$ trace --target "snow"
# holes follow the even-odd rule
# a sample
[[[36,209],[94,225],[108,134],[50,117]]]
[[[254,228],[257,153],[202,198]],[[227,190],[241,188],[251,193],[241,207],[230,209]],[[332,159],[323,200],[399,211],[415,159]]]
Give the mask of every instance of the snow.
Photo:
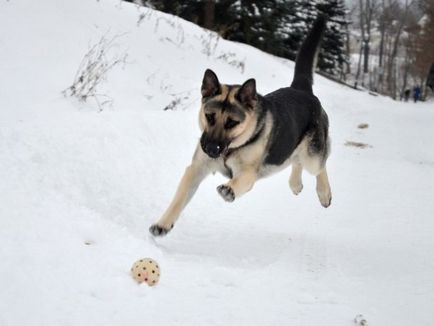
[[[317,76],[314,88],[330,117],[333,151],[328,166],[334,201],[328,210],[321,207],[316,197],[314,178],[304,173],[304,191],[296,197],[289,191],[287,171],[258,182],[250,193],[228,205],[214,191],[224,178],[217,175],[206,180],[168,237],[153,239],[146,230],[166,208],[200,135],[197,122],[202,74],[209,66],[224,83],[238,83],[255,76],[261,94],[289,84],[294,63],[265,54],[246,45],[224,41],[181,19],[114,0],[88,1],[47,0],[32,2],[0,1],[0,241],[0,325],[225,325],[352,325],[361,313],[369,325],[431,325],[434,314],[434,203],[432,199],[434,171],[433,126],[434,112],[432,103],[401,103],[355,91]],[[128,53],[127,65],[113,68],[99,91],[113,98],[113,104],[100,111],[96,102],[83,103],[61,96],[61,91],[70,86],[84,53],[104,35],[119,35],[114,53]],[[152,288],[137,285],[128,273],[133,262],[142,257],[153,257],[162,268],[160,283]],[[244,70],[220,58],[231,52],[230,59],[245,63]],[[163,112],[163,108],[181,96],[181,103],[175,110]],[[348,140],[371,145],[363,149],[344,145]],[[357,129],[359,123],[369,123],[368,129]]]

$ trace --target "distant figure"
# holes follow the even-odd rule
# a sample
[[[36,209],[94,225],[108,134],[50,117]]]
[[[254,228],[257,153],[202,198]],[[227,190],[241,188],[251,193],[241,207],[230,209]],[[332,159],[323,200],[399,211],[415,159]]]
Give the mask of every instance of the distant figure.
[[[410,89],[406,89],[404,92],[404,98],[405,102],[409,102],[408,101],[410,97],[411,93]]]
[[[413,95],[414,103],[416,103],[419,99],[420,101],[421,94],[421,90],[420,85],[419,87],[418,85],[413,88]]]

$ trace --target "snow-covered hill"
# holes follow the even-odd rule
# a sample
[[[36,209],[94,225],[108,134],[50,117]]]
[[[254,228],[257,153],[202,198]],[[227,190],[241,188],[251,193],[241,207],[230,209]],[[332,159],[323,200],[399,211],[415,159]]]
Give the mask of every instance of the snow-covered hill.
[[[263,53],[251,47],[222,40],[192,24],[170,16],[114,0],[88,1],[47,0],[37,1],[0,1],[0,325],[353,325],[354,316],[362,313],[370,325],[432,325],[434,300],[434,148],[433,137],[434,107],[428,104],[405,104],[351,90],[317,76],[314,88],[330,117],[333,149],[328,168],[333,194],[333,206],[324,210],[317,201],[313,177],[304,174],[304,191],[296,198],[288,188],[288,171],[257,183],[252,191],[232,204],[224,203],[214,189],[224,179],[217,175],[205,181],[170,235],[154,240],[146,229],[165,210],[200,135],[197,123],[201,80],[206,67],[215,70],[224,83],[239,83],[254,76],[261,94],[289,84],[293,74],[293,63]],[[100,110],[96,102],[81,103],[60,94],[71,84],[80,62],[87,50],[103,36],[110,38],[118,35],[110,55],[128,53],[126,63],[111,70],[98,92],[112,97],[113,104]],[[155,257],[162,269],[160,285],[152,288],[136,285],[128,273],[132,262],[141,257]],[[344,145],[349,141],[367,144],[365,148]],[[171,103],[178,103],[175,110],[162,110]],[[370,126],[359,130],[360,122]]]

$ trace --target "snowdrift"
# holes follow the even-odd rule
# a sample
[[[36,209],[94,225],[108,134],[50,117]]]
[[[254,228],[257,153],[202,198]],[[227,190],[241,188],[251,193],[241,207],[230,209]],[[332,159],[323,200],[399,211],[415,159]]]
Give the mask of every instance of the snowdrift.
[[[262,94],[290,84],[294,63],[261,52],[247,45],[228,42],[186,21],[162,13],[113,0],[89,1],[0,1],[0,317],[0,325],[352,325],[355,315],[363,314],[370,325],[431,325],[434,299],[434,240],[433,203],[434,154],[432,138],[433,108],[427,104],[405,104],[348,89],[317,76],[313,87],[330,117],[333,146],[328,168],[333,194],[333,205],[326,211],[316,199],[314,177],[304,174],[304,191],[296,198],[288,188],[289,170],[259,182],[251,192],[230,205],[222,201],[214,189],[224,179],[220,176],[207,178],[173,230],[166,238],[152,239],[146,229],[165,210],[200,135],[197,122],[202,74],[207,67],[213,69],[224,83],[240,83],[253,76]],[[125,60],[107,73],[106,80],[98,86],[98,94],[110,97],[111,105],[100,106],[91,98],[85,103],[61,95],[71,85],[82,58],[103,36],[115,39],[107,58],[126,55]],[[153,289],[136,285],[128,273],[133,261],[146,256],[155,258],[161,266],[161,283]],[[357,128],[363,122],[368,128]]]

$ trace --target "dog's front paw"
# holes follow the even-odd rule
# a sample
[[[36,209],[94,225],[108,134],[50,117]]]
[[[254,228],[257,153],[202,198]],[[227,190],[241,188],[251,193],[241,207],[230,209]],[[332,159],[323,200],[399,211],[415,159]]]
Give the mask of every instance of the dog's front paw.
[[[229,186],[225,185],[221,185],[217,187],[217,190],[218,192],[225,201],[229,202],[233,202],[235,198],[235,195],[233,189]]]
[[[150,226],[149,231],[153,236],[164,236],[173,228],[173,224],[171,228],[167,228],[160,226],[157,224],[152,224],[154,225]]]

